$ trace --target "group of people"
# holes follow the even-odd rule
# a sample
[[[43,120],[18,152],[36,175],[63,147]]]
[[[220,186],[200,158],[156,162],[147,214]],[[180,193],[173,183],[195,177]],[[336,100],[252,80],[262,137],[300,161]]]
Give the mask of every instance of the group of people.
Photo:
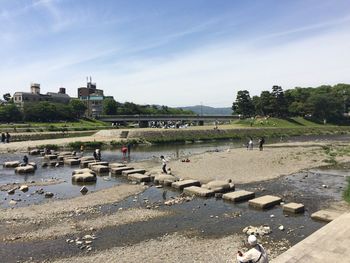
[[[8,131],[7,133],[6,131],[6,134],[4,133],[1,134],[1,142],[4,143],[9,143],[10,141],[11,136]]]
[[[253,147],[254,145],[252,137],[249,137],[249,139],[246,145],[247,150],[253,150]],[[261,137],[258,142],[259,146],[259,150],[262,151],[263,151],[263,145],[265,144],[265,140],[264,137]]]

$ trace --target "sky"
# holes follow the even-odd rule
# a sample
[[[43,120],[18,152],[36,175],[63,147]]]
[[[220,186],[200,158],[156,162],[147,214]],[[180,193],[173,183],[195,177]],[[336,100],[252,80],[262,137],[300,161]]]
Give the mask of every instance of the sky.
[[[59,87],[65,87],[69,95],[77,97],[77,87],[86,86],[86,76],[91,76],[97,87],[120,102],[130,101],[141,104],[153,104],[173,106],[207,105],[217,107],[231,107],[238,90],[248,90],[252,96],[271,89],[273,85],[280,85],[284,90],[299,87],[319,86],[325,84],[350,83],[350,0],[344,0],[175,0],[0,0],[0,75],[1,79],[0,94],[29,90],[31,82],[40,83],[42,93],[58,91]]]

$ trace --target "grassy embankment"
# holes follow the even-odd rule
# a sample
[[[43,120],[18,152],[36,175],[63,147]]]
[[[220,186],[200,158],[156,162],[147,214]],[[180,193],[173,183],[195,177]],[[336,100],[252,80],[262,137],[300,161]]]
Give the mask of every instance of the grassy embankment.
[[[287,138],[291,136],[312,135],[323,135],[346,134],[350,134],[350,126],[321,125],[301,118],[283,119],[270,118],[268,119],[256,119],[251,127],[251,120],[238,120],[229,125],[220,125],[218,130],[213,129],[213,126],[205,128],[199,126],[186,129],[174,130],[171,129],[165,130],[156,129],[152,130],[133,130],[130,134],[129,138],[140,138],[151,143],[159,143],[182,142],[203,140],[240,139],[245,140],[250,137],[256,139],[262,136],[266,138]]]

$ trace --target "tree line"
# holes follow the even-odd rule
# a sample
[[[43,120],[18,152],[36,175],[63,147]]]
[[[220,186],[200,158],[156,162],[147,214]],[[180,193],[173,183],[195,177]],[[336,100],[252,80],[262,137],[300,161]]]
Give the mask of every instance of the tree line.
[[[317,121],[325,121],[338,122],[344,119],[344,113],[347,113],[350,105],[350,84],[338,84],[333,86],[327,85],[323,85],[315,88],[309,87],[306,88],[298,87],[284,91],[281,86],[273,86],[271,91],[262,91],[260,95],[251,97],[248,90],[242,90],[238,91],[236,99],[232,107],[234,114],[240,114],[244,117],[263,116],[269,116],[281,118],[298,117],[298,116],[311,118]]]
[[[172,108],[167,106],[149,105],[141,105],[130,102],[120,103],[111,98],[106,98],[103,102],[103,114],[106,115],[160,115],[164,114],[175,115],[183,115],[194,114],[192,111],[180,109],[181,108]]]

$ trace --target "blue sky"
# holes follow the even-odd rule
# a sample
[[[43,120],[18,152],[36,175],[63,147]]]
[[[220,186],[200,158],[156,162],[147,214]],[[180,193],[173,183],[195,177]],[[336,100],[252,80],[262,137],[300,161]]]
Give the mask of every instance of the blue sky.
[[[76,96],[78,87],[85,85],[87,76],[91,76],[100,88],[120,102],[129,101],[144,104],[165,104],[171,106],[181,106],[201,104],[216,106],[231,106],[238,90],[247,89],[253,95],[258,95],[263,90],[270,90],[276,83],[286,89],[298,86],[315,86],[323,84],[350,83],[350,1],[294,0],[275,1],[269,0],[137,0],[0,0],[0,73],[2,84],[0,88],[1,93],[29,90],[30,82],[41,83],[43,93],[54,91],[63,85],[71,96]]]

